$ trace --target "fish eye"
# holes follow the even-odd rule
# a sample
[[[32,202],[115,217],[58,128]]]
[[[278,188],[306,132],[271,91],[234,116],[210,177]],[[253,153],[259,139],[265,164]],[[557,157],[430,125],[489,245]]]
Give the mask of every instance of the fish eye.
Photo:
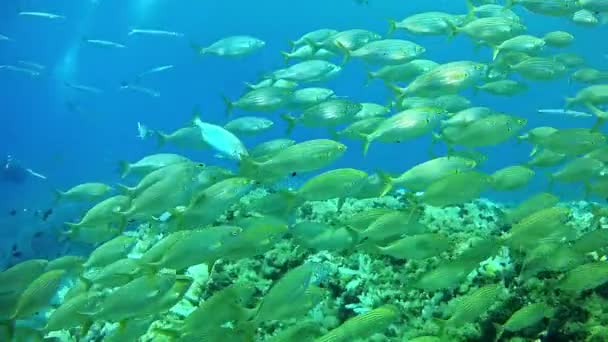
[[[238,234],[238,232],[237,231],[233,231],[232,233],[231,231],[231,236],[237,236]]]

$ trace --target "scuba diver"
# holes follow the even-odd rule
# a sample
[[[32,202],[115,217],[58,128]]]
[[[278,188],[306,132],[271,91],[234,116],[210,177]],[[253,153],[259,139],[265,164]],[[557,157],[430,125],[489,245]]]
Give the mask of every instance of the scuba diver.
[[[20,184],[24,183],[26,179],[30,176],[46,180],[47,177],[28,168],[23,167],[20,162],[10,155],[8,155],[3,162],[0,171],[0,181],[5,181],[13,183]]]

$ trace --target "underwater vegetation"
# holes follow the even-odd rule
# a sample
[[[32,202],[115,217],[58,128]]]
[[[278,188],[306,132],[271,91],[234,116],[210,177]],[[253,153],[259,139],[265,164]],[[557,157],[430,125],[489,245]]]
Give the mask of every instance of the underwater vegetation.
[[[61,237],[90,246],[90,253],[21,261],[0,273],[0,341],[324,341],[608,341],[608,206],[595,201],[608,199],[608,142],[602,130],[608,115],[608,71],[596,69],[568,49],[577,38],[566,31],[531,32],[521,16],[549,16],[588,27],[605,24],[608,0],[509,0],[501,4],[494,1],[466,1],[467,13],[424,12],[388,22],[388,35],[361,28],[345,29],[317,28],[289,42],[293,50],[275,54],[287,63],[249,83],[239,98],[224,97],[227,117],[223,122],[209,122],[195,107],[192,120],[170,133],[138,124],[138,137],[178,150],[201,150],[217,156],[218,164],[198,162],[186,153],[154,153],[120,163],[121,183],[107,184],[93,180],[56,193],[57,204],[84,203],[91,205],[76,222],[65,222]],[[563,108],[540,110],[558,117],[593,117],[592,127],[561,128],[531,125],[527,117],[475,105],[475,99],[463,96],[467,91],[484,92],[493,96],[514,97],[544,83],[568,80],[584,86],[563,101]],[[355,140],[368,158],[380,144],[428,150],[429,158],[398,173],[336,166]],[[363,102],[329,88],[328,82],[358,60],[369,66],[368,82],[383,82],[391,96],[390,104]],[[489,59],[432,61],[424,58],[429,48],[415,42],[417,36],[465,36],[481,49],[492,49]],[[205,45],[192,42],[193,54],[218,58],[247,58],[267,47],[260,37],[236,34]],[[486,173],[480,168],[497,147],[516,140],[530,148],[525,161]],[[487,200],[487,193],[508,193],[527,188],[536,177],[548,181],[548,190],[531,193],[515,204]],[[174,65],[162,65],[143,72],[120,88],[159,98],[160,93],[141,84],[149,75],[171,71]],[[275,138],[249,147],[243,137],[277,130],[274,119],[283,120],[287,130]],[[40,77],[45,67],[24,62],[0,66],[0,70]],[[183,33],[157,29],[132,28],[128,35],[184,39]],[[585,197],[562,200],[553,189],[556,184],[582,185]],[[59,22],[67,20],[65,15],[25,10],[19,16]],[[107,49],[127,49],[122,43],[86,37],[81,43]],[[296,139],[293,130],[322,129],[323,138]],[[97,96],[103,92],[95,86],[67,83],[67,87]],[[411,143],[419,137],[433,138],[426,147]],[[303,174],[308,178],[297,184],[288,181]],[[0,44],[14,40],[0,34]],[[434,155],[440,144],[446,153]]]

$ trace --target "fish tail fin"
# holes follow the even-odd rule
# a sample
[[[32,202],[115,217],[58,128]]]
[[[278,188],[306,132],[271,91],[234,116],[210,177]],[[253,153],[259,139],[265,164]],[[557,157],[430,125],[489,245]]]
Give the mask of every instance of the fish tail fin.
[[[506,0],[504,5],[503,7],[503,11],[505,11],[509,10],[514,6],[515,2],[515,0]]]
[[[55,189],[53,190],[54,196],[54,202],[55,204],[62,200],[63,197],[65,193],[57,189]]]
[[[288,40],[288,45],[291,46],[289,47],[293,49],[295,47],[296,43],[296,41],[292,40]]]
[[[167,138],[167,134],[166,134],[161,131],[154,131],[154,134],[157,140],[157,148],[161,148],[162,147],[166,144]]]
[[[492,59],[493,61],[496,60],[497,57],[500,52],[500,48],[498,46],[494,46],[492,47],[493,51]]]
[[[447,34],[448,41],[451,41],[460,31],[459,27],[450,20],[444,20],[449,29],[448,36]]]
[[[405,95],[407,88],[402,88],[393,83],[389,83],[387,82],[386,84],[389,89],[398,97],[398,102],[402,102],[401,101],[405,96]]]
[[[222,93],[222,98],[226,107],[225,112],[227,116],[231,116],[234,106],[233,102],[228,97],[223,94]]]
[[[196,54],[201,56],[205,54],[206,52],[206,48],[205,48],[201,45],[193,41],[191,41],[190,44],[191,48],[196,52]]]
[[[388,35],[392,35],[390,34],[394,33],[397,28],[397,21],[393,19],[389,19],[388,21],[389,27],[387,34]]]
[[[547,192],[552,193],[555,183],[555,179],[553,175],[551,173],[547,173],[546,178],[547,176],[548,181],[547,190]]]
[[[365,157],[367,155],[370,145],[372,141],[372,140],[369,135],[366,135],[364,139],[362,148],[363,150],[363,156]]]
[[[494,342],[495,342],[499,341],[501,337],[504,332],[504,328],[501,324],[495,323],[493,323],[494,328],[496,331],[496,335],[494,339]]]
[[[342,51],[344,55],[343,58],[341,65],[343,66],[349,61],[351,57],[351,53],[348,48],[347,48],[342,44],[340,42],[336,42],[337,47]]]
[[[377,170],[376,172],[381,180],[381,182],[386,185],[385,186],[384,190],[380,193],[378,197],[380,197],[384,196],[392,190],[393,186],[393,179],[391,175],[381,170]]]
[[[119,162],[119,169],[120,177],[124,179],[130,172],[131,168],[130,164],[126,161],[122,160],[120,161]]]
[[[295,117],[288,113],[285,113],[280,115],[280,117],[284,120],[285,120],[288,126],[286,131],[286,135],[291,135],[292,132],[295,127],[297,120]]]
[[[433,322],[439,327],[439,331],[438,336],[444,336],[445,333],[445,329],[447,324],[447,320],[436,318],[432,318]]]
[[[322,44],[315,42],[307,38],[308,39],[305,39],[306,44],[310,46],[312,49],[312,55],[315,55],[322,45]]]
[[[131,188],[125,185],[119,183],[115,185],[118,192],[123,195],[127,196],[131,196],[133,191],[132,190]]]
[[[576,101],[576,99],[571,97],[566,97],[565,100],[565,104],[564,109],[568,110],[569,109],[573,107]]]
[[[243,156],[240,161],[239,164],[239,174],[246,177],[254,177],[257,173],[257,171],[259,167],[259,163],[249,156]]]
[[[593,114],[597,117],[597,121],[591,129],[593,131],[598,131],[604,123],[607,118],[608,120],[608,112],[603,111],[598,108],[597,106],[590,104],[586,104],[587,106]]]
[[[375,77],[375,76],[374,72],[370,71],[367,71],[366,74],[366,79],[364,85],[367,87]]]
[[[79,223],[65,222],[64,224],[70,228],[71,229],[79,229],[81,226],[81,224]]]
[[[290,52],[282,51],[280,52],[284,60],[284,62],[286,65],[289,64],[290,57],[291,57],[289,53]]]
[[[465,0],[465,2],[467,10],[467,15],[465,20],[468,21],[475,17],[475,6],[471,0]]]
[[[287,203],[288,212],[289,212],[293,211],[291,210],[298,207],[306,201],[299,197],[298,198],[297,192],[292,191],[288,190],[281,190],[279,193],[285,203]]]

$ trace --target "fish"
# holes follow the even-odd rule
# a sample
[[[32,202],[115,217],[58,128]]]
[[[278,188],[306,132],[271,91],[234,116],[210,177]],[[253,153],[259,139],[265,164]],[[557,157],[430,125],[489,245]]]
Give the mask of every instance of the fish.
[[[378,141],[392,143],[415,138],[428,133],[439,124],[439,120],[445,111],[440,108],[424,107],[405,110],[386,119],[371,134],[364,136],[363,154],[366,155],[370,145],[374,141]]]
[[[449,35],[453,34],[453,27],[461,25],[464,21],[462,16],[454,15],[449,13],[432,11],[434,12],[423,12],[412,15],[398,22],[394,20],[389,20],[389,28],[388,35],[392,34],[396,29],[403,29],[413,34],[426,35]]]
[[[192,162],[187,158],[178,154],[162,153],[160,154],[154,154],[146,156],[132,164],[125,161],[120,161],[119,164],[121,178],[126,178],[128,175],[133,174],[140,176],[144,176],[154,171],[169,165],[187,162]]]
[[[314,278],[317,266],[311,263],[307,263],[294,268],[285,273],[268,291],[264,296],[253,317],[253,322],[263,322],[271,320],[277,320],[289,318],[296,318],[304,315],[311,309],[324,299],[325,292],[314,285]]]
[[[455,173],[450,174],[433,182],[427,187],[422,195],[418,199],[422,202],[428,205],[440,207],[452,206],[465,203],[473,200],[479,197],[479,195],[488,189],[491,183],[491,177],[481,172],[472,170]]]
[[[307,33],[303,35],[299,38],[288,43],[293,47],[300,46],[306,44],[317,44],[321,43],[330,37],[334,35],[340,31],[334,29],[325,28],[321,29],[318,29]]]
[[[86,325],[93,319],[89,313],[96,311],[101,299],[101,294],[96,292],[90,293],[85,292],[63,302],[48,318],[44,330],[49,332],[68,329]]]
[[[168,310],[173,305],[167,306],[167,301],[174,304],[179,300],[180,296],[174,294],[174,286],[179,278],[174,274],[168,272],[142,276],[135,279],[117,289],[102,300],[99,306],[100,310],[94,314],[95,318],[115,322],[121,321],[130,318],[163,312]]]
[[[294,91],[289,102],[289,106],[296,109],[305,108],[311,107],[327,100],[334,97],[335,93],[332,89],[317,87],[307,87],[309,88],[304,88]]]
[[[450,94],[455,94],[465,89],[472,87],[485,77],[488,69],[487,65],[481,63],[470,61],[456,61],[439,65],[431,70],[415,78],[407,87],[403,88],[392,86],[390,88],[402,97],[409,96],[414,96],[433,97]]]
[[[136,238],[128,235],[121,235],[101,245],[92,251],[85,263],[82,265],[86,268],[103,267],[121,259],[126,258],[129,252],[136,243]]]
[[[546,317],[552,317],[556,310],[546,303],[540,302],[526,305],[514,312],[506,322],[502,325],[495,324],[495,326],[499,327],[499,336],[502,331],[516,332],[535,325],[536,324]]]
[[[304,45],[297,48],[290,52],[280,51],[286,64],[288,64],[291,60],[295,59],[300,60],[310,60],[314,59],[319,60],[330,60],[337,55],[333,52],[322,48],[320,49],[316,49],[309,45]]]
[[[94,201],[99,199],[105,196],[110,193],[114,189],[110,186],[102,183],[84,183],[76,186],[66,191],[55,190],[56,201]]]
[[[445,141],[450,145],[459,145],[471,148],[475,147],[488,146],[499,144],[511,138],[527,124],[527,119],[516,117],[505,114],[494,114],[479,119],[462,128],[458,127],[445,127],[436,137]]]
[[[391,83],[408,82],[417,77],[439,66],[439,64],[431,60],[419,59],[414,59],[414,60],[398,65],[386,65],[376,71],[371,71],[367,73],[367,83],[374,79],[380,79],[386,82]]]
[[[282,79],[297,82],[307,83],[312,82],[321,82],[326,81],[334,77],[341,72],[342,67],[325,60],[311,59],[294,64],[285,68],[274,71],[264,77],[274,80]]]
[[[526,199],[513,208],[509,209],[505,212],[505,219],[508,224],[516,223],[528,216],[543,209],[549,208],[555,206],[559,201],[559,197],[551,193],[546,192],[542,192],[531,196]]]
[[[522,6],[528,10],[534,13],[551,16],[565,16],[570,15],[578,10],[579,6],[580,6],[577,0],[550,0],[546,1],[540,0],[507,0],[505,4],[505,8],[510,8],[517,4]]]
[[[606,136],[588,128],[565,128],[554,132],[543,138],[538,143],[538,145],[557,153],[562,153],[570,156],[574,156],[591,152],[601,146],[606,142]]]
[[[545,40],[541,38],[531,35],[519,35],[512,38],[508,39],[504,41],[494,48],[493,57],[494,61],[500,52],[504,51],[519,52],[527,54],[531,56],[538,55],[536,54],[540,53],[546,44]]]
[[[570,78],[572,81],[576,81],[584,83],[591,84],[605,82],[608,78],[608,71],[604,71],[592,68],[583,68],[576,71],[572,74]]]
[[[37,77],[41,75],[40,71],[36,70],[32,70],[30,69],[12,65],[0,65],[0,70],[6,70],[15,72],[25,74],[31,77]]]
[[[317,342],[343,342],[350,341],[353,335],[364,338],[383,331],[392,323],[397,320],[400,314],[400,310],[394,305],[390,304],[386,304],[368,312],[362,313],[351,318],[332,330],[316,339]]]
[[[183,323],[178,332],[182,339],[189,341],[193,341],[198,339],[217,336],[218,337],[232,336],[230,329],[222,329],[221,326],[228,322],[234,322],[238,325],[243,323],[250,318],[250,313],[245,307],[246,303],[250,300],[253,294],[252,287],[242,283],[234,283],[216,292],[204,301],[185,318]]]
[[[450,317],[448,320],[435,319],[434,321],[440,328],[440,335],[442,335],[446,327],[458,327],[466,323],[474,322],[483,314],[491,308],[505,289],[501,284],[490,284],[479,288],[465,295],[455,298],[449,303],[447,312]]]
[[[605,170],[603,162],[587,157],[582,157],[571,160],[558,170],[548,175],[550,184],[557,181],[568,183],[573,182],[589,182],[589,180],[599,176]]]
[[[42,274],[31,282],[24,290],[16,304],[11,319],[25,318],[31,316],[39,310],[49,305],[51,299],[55,296],[57,291],[66,272],[63,270],[52,270]]]
[[[171,37],[180,38],[184,37],[184,34],[179,32],[163,30],[153,29],[132,29],[126,34],[129,36],[140,35],[144,36],[147,35],[152,36]]]
[[[482,90],[494,95],[505,96],[512,96],[517,94],[528,90],[528,86],[524,83],[512,80],[500,80],[487,83],[476,87],[476,89]]]
[[[280,138],[267,141],[259,144],[255,146],[249,150],[250,155],[254,160],[261,161],[267,160],[271,158],[278,153],[283,150],[290,146],[294,145],[296,142],[295,140],[289,139]]]
[[[427,232],[428,228],[419,222],[420,214],[415,208],[409,209],[393,211],[383,214],[372,222],[366,227],[358,231],[358,240],[362,242],[372,242],[377,244],[387,240],[406,235],[411,236]],[[389,254],[393,250],[388,249],[386,253],[383,247],[381,247],[382,251],[378,250],[383,254]],[[398,253],[399,246],[396,248]]]
[[[490,17],[475,19],[460,26],[455,25],[449,21],[446,21],[447,24],[452,25],[452,36],[462,32],[467,35],[479,44],[497,45],[507,40],[525,32],[528,29],[522,23],[507,17],[498,16],[500,17]]]
[[[180,210],[176,209],[171,209],[172,218],[169,223],[172,230],[181,230],[198,228],[203,227],[214,222],[217,218],[237,202],[253,188],[255,182],[247,178],[241,177],[232,177],[220,181],[197,193],[191,198],[187,206]]]
[[[540,109],[536,112],[543,114],[557,114],[575,117],[593,117],[593,115],[585,112],[576,111],[572,110],[558,109]]]
[[[559,281],[557,286],[560,290],[576,294],[588,289],[592,289],[601,285],[608,281],[608,265],[603,261],[598,261],[594,262],[588,263],[579,266],[567,272]]]
[[[569,46],[574,40],[574,36],[570,33],[565,31],[551,31],[544,35],[543,38],[547,46],[561,48]]]
[[[320,174],[310,179],[306,182],[295,192],[294,196],[300,201],[321,201],[338,198],[338,210],[341,208],[345,198],[349,196],[355,187],[360,181],[368,176],[367,172],[351,168],[338,168]]]
[[[175,66],[170,64],[168,65],[164,65],[152,68],[147,70],[140,73],[136,76],[136,80],[139,82],[144,77],[154,74],[166,71],[175,68]]]
[[[30,69],[34,69],[36,70],[43,71],[47,68],[45,66],[39,63],[34,62],[30,61],[22,60],[20,60],[17,62],[18,64]]]
[[[533,247],[527,252],[523,261],[520,276],[524,279],[528,279],[535,276],[541,272],[566,272],[575,267],[585,263],[584,255],[566,245],[559,244],[559,242],[544,242]]]
[[[384,123],[384,117],[368,117],[370,118],[361,119],[354,122],[340,131],[336,132],[335,136],[339,138],[347,138],[357,140],[364,140],[363,137],[370,134],[374,132],[383,121]]]
[[[342,156],[347,148],[345,145],[336,141],[327,139],[315,139],[295,144],[284,149],[268,160],[259,162],[249,158],[246,158],[241,161],[239,173],[244,176],[259,180],[268,180],[281,178],[293,172],[303,173],[313,171],[329,165]]]
[[[239,161],[244,157],[248,157],[248,152],[246,147],[237,136],[220,126],[205,122],[202,121],[198,115],[193,120],[193,124],[199,128],[201,133],[202,139],[211,147],[227,158]]]
[[[478,164],[473,160],[455,156],[445,156],[429,160],[425,162],[416,165],[406,171],[399,176],[392,178],[392,182],[397,185],[400,185],[412,191],[421,191],[425,189],[434,182],[448,175],[474,169]]]
[[[75,223],[66,222],[67,226],[73,229],[79,229],[94,226],[111,225],[109,224],[120,222],[121,218],[120,217],[119,212],[129,207],[131,203],[131,198],[123,195],[117,195],[104,200],[98,203],[93,207],[87,211],[80,221]]]
[[[563,63],[553,58],[543,57],[531,57],[511,66],[510,69],[516,72],[526,79],[540,81],[547,81],[554,80],[563,76],[564,76],[567,70],[567,66]]]
[[[243,229],[235,226],[217,226],[200,229],[192,230],[186,230],[174,233],[164,238],[171,240],[172,244],[166,244],[162,241],[157,243],[162,246],[166,246],[161,257],[156,259],[152,259],[152,254],[143,254],[141,261],[156,269],[171,269],[180,272],[191,266],[203,263],[207,264],[211,267],[216,260],[224,255],[224,251],[230,247],[231,241],[236,239]]]
[[[233,133],[237,135],[256,135],[262,133],[271,129],[274,124],[274,122],[269,119],[259,117],[245,116],[232,120],[224,125],[224,128]]]
[[[298,245],[314,250],[321,251],[319,250],[336,251],[347,250],[353,247],[357,242],[359,238],[356,232],[347,226],[332,226],[324,223],[309,221],[301,221],[290,228],[290,232]]]
[[[581,7],[587,10],[597,12],[604,12],[608,11],[608,4],[603,0],[580,0],[578,3]]]
[[[467,275],[471,273],[479,264],[479,260],[467,260],[457,259],[443,262],[436,268],[425,273],[418,277],[412,285],[413,288],[420,289],[431,292],[447,289],[452,289],[460,285]]]
[[[231,36],[223,38],[206,47],[203,47],[197,44],[192,44],[193,49],[200,55],[211,54],[224,57],[241,57],[249,55],[263,48],[267,44],[262,40],[253,36],[241,35]]]
[[[347,63],[350,58],[361,58],[366,62],[371,64],[390,65],[397,65],[414,60],[423,54],[426,50],[424,47],[408,40],[392,39],[385,39],[381,40],[376,40],[368,43],[358,49],[351,52],[347,49],[344,50],[344,58],[343,63]]]
[[[312,106],[303,111],[297,119],[289,114],[284,114],[281,116],[287,123],[287,134],[290,135],[296,124],[300,123],[308,127],[327,127],[331,129],[338,125],[350,122],[358,112],[362,109],[362,105],[348,99],[332,98]]]
[[[262,87],[249,91],[235,101],[231,101],[228,97],[222,97],[226,106],[226,114],[230,115],[235,107],[246,111],[263,112],[273,112],[285,106],[291,102],[293,91],[289,89],[271,86],[267,87]]]
[[[526,186],[532,179],[535,175],[535,172],[531,169],[522,165],[513,165],[498,170],[490,175],[490,185],[494,190],[503,191],[509,191],[518,189]]]
[[[123,90],[130,90],[147,95],[153,97],[160,97],[160,92],[156,90],[132,84],[130,84],[126,82],[121,82],[120,89]]]
[[[94,87],[68,82],[64,82],[64,85],[69,88],[72,89],[76,90],[80,92],[94,94],[101,94],[103,91],[101,89]]]
[[[424,234],[420,234],[404,237],[386,246],[377,247],[378,252],[384,255],[388,255],[397,259],[421,260],[436,256],[445,251],[450,247],[450,240],[441,235],[432,233],[428,233]]]
[[[55,20],[66,20],[66,17],[62,15],[45,12],[25,11],[23,11],[18,13],[19,16],[35,17],[48,19]]]
[[[581,9],[573,14],[572,19],[573,22],[579,25],[588,27],[592,27],[598,25],[600,22],[598,18],[596,17],[595,13],[589,10],[585,9]]]
[[[83,42],[96,46],[107,48],[118,48],[122,49],[127,48],[125,45],[115,42],[107,40],[95,39],[89,39],[85,37],[84,39],[83,37]]]
[[[341,54],[344,50],[353,51],[362,47],[366,44],[372,41],[379,40],[383,37],[375,32],[363,29],[350,29],[348,30],[338,32],[330,36],[321,42],[316,42],[311,40],[307,40],[306,43],[317,49],[324,48],[337,54]]]
[[[162,147],[169,143],[177,147],[193,149],[207,149],[211,147],[203,138],[200,128],[194,125],[183,127],[172,132],[168,133],[156,130],[151,133],[156,137],[158,147]]]
[[[477,120],[495,113],[493,110],[487,107],[471,107],[456,112],[448,117],[447,119],[441,121],[441,127],[456,126],[465,126]]]

